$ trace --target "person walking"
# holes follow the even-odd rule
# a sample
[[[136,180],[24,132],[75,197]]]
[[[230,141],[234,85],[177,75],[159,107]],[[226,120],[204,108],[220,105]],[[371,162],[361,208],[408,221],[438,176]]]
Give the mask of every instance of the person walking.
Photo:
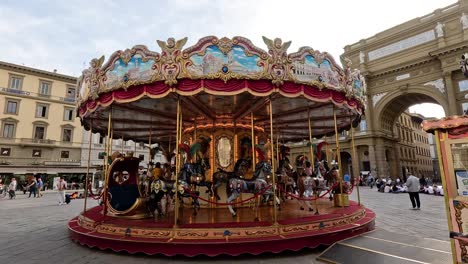
[[[43,196],[42,191],[43,186],[43,182],[41,178],[38,178],[37,183],[37,198],[39,198]]]
[[[62,176],[61,176],[56,186],[58,193],[59,206],[60,205],[65,204],[65,193],[66,187],[67,185]]]
[[[406,182],[406,186],[407,186],[410,199],[412,204],[413,210],[419,210],[420,208],[419,189],[420,191],[420,182],[418,178],[411,174],[410,174]]]
[[[10,183],[9,186],[9,193],[10,199],[15,199],[16,195],[15,192],[17,185],[16,179],[14,178],[12,178]]]
[[[27,198],[31,198],[31,195],[34,194],[34,198],[36,197],[37,185],[37,181],[35,177],[32,177],[31,183],[28,185],[29,193],[29,197]]]

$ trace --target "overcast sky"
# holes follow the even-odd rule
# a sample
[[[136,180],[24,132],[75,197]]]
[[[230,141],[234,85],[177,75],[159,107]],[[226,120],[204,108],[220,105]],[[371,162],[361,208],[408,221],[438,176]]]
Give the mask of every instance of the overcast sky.
[[[151,50],[159,51],[156,40],[165,40],[169,37],[182,38],[186,36],[190,39],[185,47],[192,45],[200,38],[209,35],[224,37],[243,36],[249,38],[259,47],[267,49],[262,40],[262,35],[271,38],[280,37],[285,41],[292,40],[289,52],[293,52],[302,46],[308,46],[320,51],[326,51],[334,56],[338,63],[344,46],[372,36],[379,32],[407,21],[430,13],[436,9],[453,4],[457,0],[395,0],[391,1],[363,0],[346,1],[330,0],[323,1],[265,0],[245,1],[225,0],[176,0],[166,1],[150,0],[146,1],[74,0],[62,1],[40,0],[33,1],[13,0],[2,0],[0,4],[0,60],[51,71],[56,68],[59,73],[77,76],[88,66],[91,59],[103,55],[107,58],[116,50],[129,48],[138,44],[146,45]]]

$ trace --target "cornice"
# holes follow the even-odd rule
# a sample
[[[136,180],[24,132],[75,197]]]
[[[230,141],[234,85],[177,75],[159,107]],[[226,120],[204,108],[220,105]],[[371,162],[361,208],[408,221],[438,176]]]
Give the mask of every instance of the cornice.
[[[10,70],[19,71],[24,73],[28,73],[37,75],[46,76],[46,77],[71,83],[76,84],[77,80],[77,78],[73,76],[65,75],[57,73],[47,71],[29,67],[15,64],[6,62],[0,61],[0,68],[5,68],[3,69]]]
[[[380,70],[376,72],[369,72],[369,74],[365,77],[369,77],[372,78],[384,76],[393,73],[409,69],[410,68],[427,64],[436,60],[436,58],[432,57],[424,57],[426,58],[421,58],[417,60],[405,64],[395,65],[398,67],[385,68],[387,69]]]

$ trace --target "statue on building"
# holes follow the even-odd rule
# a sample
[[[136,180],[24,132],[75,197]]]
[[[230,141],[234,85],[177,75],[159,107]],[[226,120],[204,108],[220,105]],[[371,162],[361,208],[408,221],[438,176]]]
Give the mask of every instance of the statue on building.
[[[462,15],[460,19],[460,22],[462,26],[463,31],[464,30],[468,29],[468,15],[467,15],[464,13],[462,13]]]
[[[444,35],[444,29],[445,25],[439,22],[438,22],[435,28],[436,36],[438,38],[443,37]]]
[[[360,51],[359,56],[360,62],[362,65],[365,61],[365,53],[362,51]]]

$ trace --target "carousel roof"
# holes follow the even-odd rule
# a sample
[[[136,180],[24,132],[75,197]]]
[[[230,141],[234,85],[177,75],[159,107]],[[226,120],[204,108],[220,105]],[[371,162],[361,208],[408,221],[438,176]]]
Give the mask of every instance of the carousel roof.
[[[358,124],[364,112],[366,83],[358,70],[351,71],[349,59],[343,70],[330,55],[304,46],[294,53],[287,53],[290,42],[283,43],[280,39],[271,40],[263,37],[269,51],[261,50],[244,37],[220,38],[211,36],[200,39],[194,46],[181,50],[188,38],[176,41],[170,37],[167,42],[157,41],[162,53],[151,51],[140,45],[113,54],[105,64],[104,57],[93,59],[78,81],[79,92],[77,104],[78,114],[87,130],[92,127],[93,132],[107,132],[109,112],[112,112],[112,129],[114,138],[132,139],[145,142],[168,141],[175,137],[177,104],[180,99],[184,130],[189,131],[195,127],[250,127],[250,115],[253,111],[255,129],[270,133],[270,100],[273,106],[273,132],[285,141],[297,141],[309,138],[308,125],[310,119],[314,138],[334,132],[334,108],[336,112],[338,130],[343,130]]]

